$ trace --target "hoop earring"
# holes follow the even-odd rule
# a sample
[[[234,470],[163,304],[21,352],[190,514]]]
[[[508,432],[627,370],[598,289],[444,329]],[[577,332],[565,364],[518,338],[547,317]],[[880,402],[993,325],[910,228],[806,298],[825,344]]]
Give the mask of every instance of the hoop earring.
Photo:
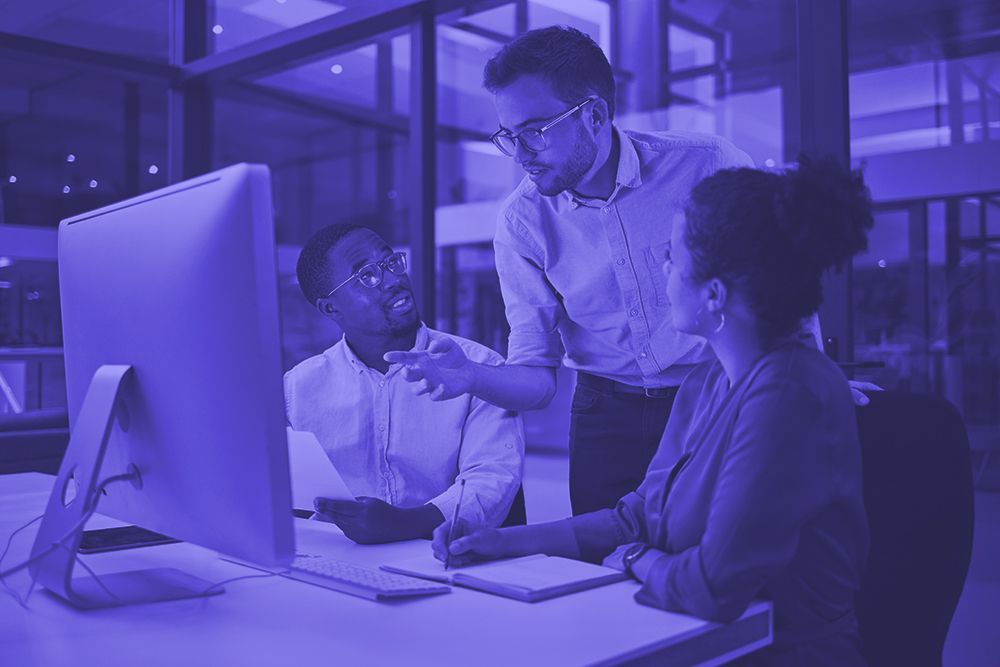
[[[724,328],[725,324],[725,317],[724,312],[719,311],[720,322],[713,330],[714,333],[719,333]]]

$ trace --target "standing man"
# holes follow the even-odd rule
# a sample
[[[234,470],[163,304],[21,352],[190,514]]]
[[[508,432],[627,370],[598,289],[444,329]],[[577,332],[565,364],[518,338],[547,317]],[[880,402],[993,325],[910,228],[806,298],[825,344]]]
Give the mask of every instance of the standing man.
[[[511,331],[506,365],[490,366],[470,362],[458,347],[444,340],[424,353],[392,353],[388,358],[408,364],[403,376],[440,401],[467,392],[512,411],[546,407],[556,391],[556,368],[562,363],[578,372],[570,425],[570,496],[574,515],[610,507],[639,484],[660,440],[679,383],[706,354],[704,340],[672,329],[662,267],[673,221],[695,183],[723,167],[753,166],[749,157],[721,137],[679,132],[640,133],[621,130],[614,125],[615,84],[610,64],[596,42],[578,30],[559,26],[529,31],[500,50],[485,66],[484,85],[494,96],[500,127],[491,141],[525,170],[527,176],[502,205],[494,242],[497,268]]]

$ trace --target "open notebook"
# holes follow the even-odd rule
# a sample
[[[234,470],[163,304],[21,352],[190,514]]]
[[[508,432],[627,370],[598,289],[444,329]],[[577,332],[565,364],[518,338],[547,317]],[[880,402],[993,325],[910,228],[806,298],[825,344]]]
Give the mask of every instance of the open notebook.
[[[513,559],[481,563],[445,570],[443,563],[429,555],[382,565],[383,570],[458,585],[527,602],[535,602],[624,580],[627,575],[614,569],[570,559],[539,554]]]

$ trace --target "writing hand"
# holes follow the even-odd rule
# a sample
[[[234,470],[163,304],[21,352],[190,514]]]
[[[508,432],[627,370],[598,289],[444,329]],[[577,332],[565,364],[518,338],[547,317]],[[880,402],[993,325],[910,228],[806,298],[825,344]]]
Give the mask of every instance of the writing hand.
[[[460,520],[454,532],[455,539],[449,544],[448,539],[451,528],[451,522],[447,521],[436,528],[433,534],[432,548],[435,558],[445,563],[450,551],[450,566],[459,567],[479,561],[493,560],[511,555],[506,547],[504,537],[501,530],[475,526],[471,527],[464,521]]]
[[[470,392],[474,382],[472,363],[455,341],[449,338],[434,340],[426,351],[411,352],[395,351],[386,353],[383,358],[390,363],[399,363],[404,365],[402,376],[407,381],[415,384],[416,395],[428,394],[431,400],[437,401],[448,400]]]

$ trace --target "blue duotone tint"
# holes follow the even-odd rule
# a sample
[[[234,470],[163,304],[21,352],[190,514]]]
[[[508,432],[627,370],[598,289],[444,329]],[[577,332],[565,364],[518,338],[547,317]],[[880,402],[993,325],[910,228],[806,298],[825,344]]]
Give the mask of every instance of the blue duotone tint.
[[[254,562],[273,564],[289,561],[294,551],[282,393],[274,234],[269,170],[265,166],[240,164],[63,221],[59,231],[58,259],[65,347],[67,393],[71,426],[77,426],[80,408],[97,369],[109,364],[132,366],[132,380],[124,385],[100,478],[126,472],[133,463],[141,476],[141,489],[127,483],[110,485],[97,506],[100,513]]]

